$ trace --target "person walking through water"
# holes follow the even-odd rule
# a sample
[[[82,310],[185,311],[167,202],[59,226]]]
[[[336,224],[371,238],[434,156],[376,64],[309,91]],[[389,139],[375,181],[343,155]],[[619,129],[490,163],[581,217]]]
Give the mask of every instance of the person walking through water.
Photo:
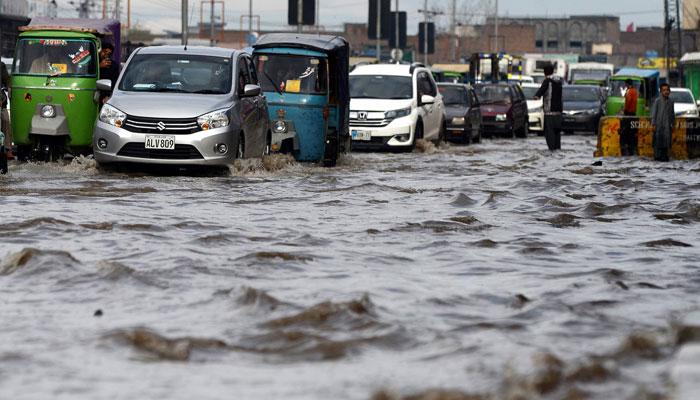
[[[621,149],[621,155],[624,156],[635,155],[637,148],[637,137],[632,130],[631,125],[632,119],[626,118],[621,120],[621,141],[620,145]],[[626,79],[625,84],[627,90],[625,96],[625,101],[623,111],[623,116],[635,116],[637,111],[638,93],[634,87],[632,79]]]
[[[544,73],[546,78],[534,96],[535,100],[543,99],[543,109],[545,114],[544,129],[544,133],[549,150],[556,150],[561,148],[561,135],[560,130],[563,106],[562,97],[562,79],[558,76],[553,74],[554,68],[549,64],[544,67]]]
[[[654,102],[651,111],[651,122],[653,135],[652,140],[654,151],[654,159],[658,161],[669,161],[669,151],[671,146],[672,130],[675,125],[674,102],[669,98],[670,92],[670,87],[667,83],[663,83],[660,87],[661,95]]]

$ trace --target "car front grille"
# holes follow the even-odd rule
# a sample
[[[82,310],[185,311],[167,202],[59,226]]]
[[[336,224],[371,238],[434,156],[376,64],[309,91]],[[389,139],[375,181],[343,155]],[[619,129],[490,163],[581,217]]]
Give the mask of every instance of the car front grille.
[[[196,118],[180,119],[163,119],[131,116],[127,116],[122,128],[134,133],[163,134],[179,135],[195,133],[201,130]]]
[[[351,126],[368,127],[383,127],[388,125],[390,121],[384,119],[378,120],[374,120],[366,119],[362,120],[356,119],[349,119],[349,125]]]
[[[164,159],[177,160],[203,159],[202,155],[194,146],[185,144],[176,144],[174,150],[156,149],[146,149],[144,143],[134,142],[130,142],[123,146],[117,154],[119,156],[150,159],[157,159],[166,160]]]

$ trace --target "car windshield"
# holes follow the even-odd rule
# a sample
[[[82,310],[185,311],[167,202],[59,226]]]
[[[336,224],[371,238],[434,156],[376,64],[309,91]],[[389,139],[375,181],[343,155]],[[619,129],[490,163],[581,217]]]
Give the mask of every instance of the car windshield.
[[[591,87],[564,86],[562,92],[562,100],[565,102],[593,102],[600,101],[597,88]]]
[[[603,69],[578,69],[571,72],[571,81],[586,80],[599,80],[603,81],[607,79],[610,75],[610,71]]]
[[[97,55],[94,44],[91,40],[77,39],[30,38],[24,38],[19,40],[12,70],[12,74],[16,75],[71,76],[97,76]]]
[[[503,104],[511,104],[511,99],[510,94],[508,86],[498,85],[478,85],[474,88],[476,89],[476,93],[480,102],[486,104],[494,104],[498,103]]]
[[[326,58],[320,57],[293,55],[263,54],[258,54],[254,58],[262,90],[266,92],[280,92],[310,94],[325,94],[327,90],[327,77]]]
[[[469,100],[468,95],[466,91],[463,87],[455,86],[439,86],[439,91],[442,96],[444,104],[451,105],[469,105]]]
[[[690,92],[684,91],[671,91],[669,98],[675,102],[676,103],[688,103],[693,104],[695,103],[692,96]]]
[[[536,93],[539,88],[537,87],[521,87],[522,90],[525,98],[529,100],[533,99]]]
[[[412,98],[412,78],[408,76],[376,75],[350,75],[349,79],[350,93],[351,98],[397,99],[408,99]]]
[[[141,92],[173,92],[207,94],[222,94],[229,93],[232,88],[232,75],[231,58],[188,54],[136,54],[126,67],[119,85],[119,90]]]
[[[612,80],[608,92],[608,97],[625,97],[627,92],[627,88],[625,84],[625,80]],[[637,80],[633,80],[632,85],[638,92],[638,96],[642,98],[644,97],[643,89],[641,85],[641,81]]]

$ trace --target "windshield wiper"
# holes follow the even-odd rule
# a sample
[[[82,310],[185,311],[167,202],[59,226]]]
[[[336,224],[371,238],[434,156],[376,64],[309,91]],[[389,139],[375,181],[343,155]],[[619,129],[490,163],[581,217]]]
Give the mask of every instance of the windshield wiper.
[[[274,82],[269,76],[266,71],[263,70],[262,72],[278,93],[278,94],[282,95],[283,94],[281,90]]]

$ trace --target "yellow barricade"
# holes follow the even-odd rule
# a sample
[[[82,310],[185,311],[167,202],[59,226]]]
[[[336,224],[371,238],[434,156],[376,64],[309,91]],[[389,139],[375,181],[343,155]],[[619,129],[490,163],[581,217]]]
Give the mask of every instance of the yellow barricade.
[[[650,117],[622,116],[609,116],[601,118],[598,129],[597,149],[594,153],[594,157],[609,156],[621,156],[626,143],[633,147],[636,155],[649,157],[653,158],[654,152],[652,144],[652,130]],[[675,159],[700,158],[700,118],[676,118],[676,125],[673,130],[670,156]]]

